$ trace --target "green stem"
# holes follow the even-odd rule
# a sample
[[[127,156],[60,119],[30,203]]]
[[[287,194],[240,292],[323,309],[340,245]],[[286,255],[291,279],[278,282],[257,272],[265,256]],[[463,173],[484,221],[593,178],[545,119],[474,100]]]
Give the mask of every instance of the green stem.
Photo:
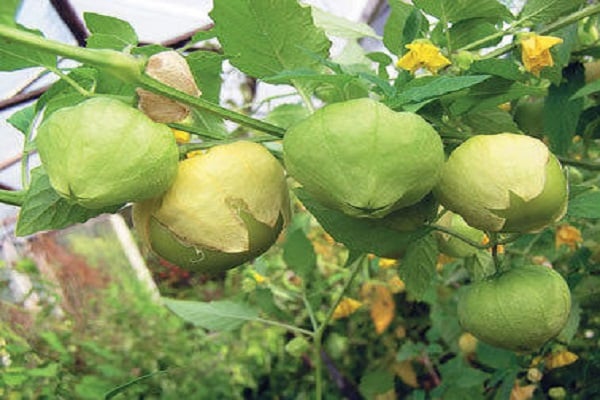
[[[252,129],[258,130],[279,138],[282,138],[285,132],[285,129],[248,116],[240,113],[235,112],[208,101],[177,90],[150,77],[143,74],[138,78],[136,83],[141,87],[150,91],[181,102],[204,110],[215,114],[229,120],[240,124]]]
[[[312,328],[313,328],[313,332],[318,330],[318,325],[313,308],[312,307],[306,296],[306,292],[304,291],[303,290],[302,299],[310,319]]]
[[[265,319],[261,318],[256,318],[255,320],[264,324],[280,327],[290,331],[298,333],[309,336],[314,336],[314,332],[292,325],[287,324],[272,320]]]
[[[250,128],[262,131],[277,137],[283,137],[285,130],[279,127],[224,108],[205,100],[186,94],[143,74],[146,59],[107,49],[89,49],[70,45],[49,39],[5,25],[0,25],[0,37],[22,45],[48,54],[57,55],[92,65],[105,70],[120,79],[137,85],[143,88],[164,96],[218,115],[224,118]]]
[[[584,8],[578,11],[558,20],[555,22],[544,27],[537,32],[540,35],[545,35],[569,25],[589,16],[600,13],[600,4],[595,4]],[[520,44],[515,41],[514,41],[487,54],[481,58],[486,59],[495,58],[506,53]],[[472,44],[465,47],[472,48]],[[484,40],[489,40],[489,36],[488,38],[484,38]],[[505,34],[504,31],[501,36]]]
[[[26,190],[13,191],[9,190],[0,189],[0,203],[3,203],[15,206],[22,206],[26,195]]]
[[[249,141],[257,143],[272,142],[279,139],[271,137],[240,137],[242,138],[237,138],[221,140],[213,140],[195,143],[188,143],[179,145],[179,152],[183,155],[189,152],[196,150],[201,150],[210,148],[216,145],[220,145],[232,143],[239,141]]]
[[[142,73],[145,62],[143,58],[137,58],[117,51],[105,49],[91,49],[79,47],[48,39],[38,35],[5,25],[0,24],[0,36],[8,40],[45,53],[62,56],[71,59],[96,66],[104,69],[123,80],[131,82],[136,80]]]
[[[67,74],[63,73],[60,69],[53,67],[47,67],[49,71],[50,71],[58,76],[67,83],[71,86],[80,94],[85,97],[90,97],[94,94],[87,90],[80,85]]]
[[[332,318],[336,308],[339,304],[347,291],[360,271],[366,256],[363,255],[356,260],[351,267],[352,269],[351,274],[329,310],[325,318],[314,334],[313,338],[315,354],[315,367],[316,389],[316,400],[321,400],[323,395],[323,365],[321,353],[322,349],[322,339],[329,323]]]
[[[596,163],[588,161],[576,160],[575,160],[560,156],[556,156],[562,164],[573,166],[592,171],[600,171],[600,163]]]
[[[476,248],[481,249],[487,249],[491,247],[491,244],[483,244],[479,242],[473,240],[449,228],[436,224],[429,224],[428,226],[436,230],[447,234],[453,236],[470,245]]]

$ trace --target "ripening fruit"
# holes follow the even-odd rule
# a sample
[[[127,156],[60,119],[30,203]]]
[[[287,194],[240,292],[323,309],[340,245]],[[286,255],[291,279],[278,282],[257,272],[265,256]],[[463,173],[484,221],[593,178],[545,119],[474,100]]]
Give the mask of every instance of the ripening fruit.
[[[141,112],[117,100],[104,97],[95,97],[72,107],[60,109],[49,116],[39,127],[35,141],[43,165],[53,187],[58,194],[86,208],[97,209],[158,196],[168,188],[175,178],[179,155],[177,146],[170,128],[154,122]]]
[[[205,273],[215,273],[237,266],[258,256],[272,246],[290,215],[289,195],[283,169],[278,161],[261,145],[250,142],[237,142],[230,144],[215,146],[203,154],[181,161],[175,182],[163,196],[134,205],[134,224],[144,242],[159,256],[183,268]]]
[[[415,204],[429,193],[438,180],[440,169],[444,160],[443,147],[439,135],[425,120],[416,114],[408,112],[395,112],[377,101],[363,98],[325,106],[287,131],[283,141],[284,159],[287,170],[317,201],[330,208],[339,210],[353,217],[382,217],[396,210]]]
[[[492,135],[480,135],[472,137],[463,143],[453,151],[442,169],[441,178],[433,192],[444,207],[462,216],[467,223],[474,228],[495,232],[530,232],[537,231],[559,220],[566,213],[567,199],[567,182],[560,165],[556,158],[540,140],[528,136],[509,133]]]
[[[514,268],[487,280],[471,284],[459,295],[458,306],[459,321],[463,328],[482,341],[494,346],[515,351],[535,351],[545,343],[558,335],[567,322],[571,306],[571,297],[568,285],[559,273],[550,268],[537,265],[530,265]]]

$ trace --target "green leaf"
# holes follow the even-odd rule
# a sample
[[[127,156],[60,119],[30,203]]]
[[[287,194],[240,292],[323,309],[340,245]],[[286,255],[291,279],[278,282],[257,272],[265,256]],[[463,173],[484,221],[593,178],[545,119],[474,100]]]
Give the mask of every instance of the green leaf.
[[[348,249],[363,253],[372,253],[381,256],[392,256],[398,253],[402,253],[410,243],[423,235],[424,231],[410,232],[399,232],[386,227],[381,220],[364,218],[352,218],[339,211],[326,208],[310,197],[302,188],[295,190],[296,195],[310,213],[314,216],[324,229],[337,241],[344,244]]]
[[[21,5],[22,1],[20,0],[3,0],[0,4],[0,24],[10,25],[11,26],[15,26],[15,21],[17,12]]]
[[[320,63],[313,55],[327,58],[330,43],[325,34],[314,25],[310,8],[300,6],[296,0],[215,0],[213,9],[210,15],[215,24],[215,32],[225,52],[231,59],[231,63],[246,74],[259,78],[275,75],[283,71],[304,68],[318,69]]]
[[[288,267],[289,267],[301,277],[305,280],[309,279],[316,268],[317,262],[316,254],[311,241],[306,236],[302,229],[297,229],[287,234],[285,243],[283,245],[283,258]]]
[[[483,250],[479,250],[474,254],[466,259],[465,260],[465,267],[469,273],[469,275],[472,281],[475,282],[481,281],[490,276],[494,274],[496,270],[492,256],[489,251]]]
[[[586,0],[527,0],[519,16],[519,20],[526,20],[533,24],[547,23],[555,20],[559,17],[567,14],[579,8]]]
[[[309,116],[311,114],[303,104],[287,104],[282,104],[276,107],[265,117],[265,121],[286,129]]]
[[[450,41],[453,48],[461,48],[471,43],[479,40],[498,32],[498,28],[487,20],[482,18],[474,18],[461,21],[455,24],[449,29]],[[479,49],[485,47],[490,47],[496,45],[502,38],[497,38],[485,42],[474,48],[475,49]]]
[[[365,37],[371,37],[379,40],[382,38],[368,25],[363,23],[351,21],[345,18],[334,15],[317,7],[312,7],[312,14],[315,25],[323,30],[328,34],[332,36],[350,39],[359,39]]]
[[[469,126],[474,134],[491,134],[509,132],[520,133],[520,130],[510,113],[497,107],[479,110],[478,110],[465,114],[462,119],[463,123]]]
[[[518,63],[512,59],[500,59],[494,58],[492,59],[488,59],[475,61],[470,67],[469,72],[476,74],[487,74],[497,76],[505,79],[514,81],[523,80],[526,78],[526,74],[521,71]]]
[[[580,89],[578,90],[571,96],[571,100],[573,100],[584,97],[597,92],[600,92],[600,80],[597,80],[592,82],[588,83]]]
[[[430,285],[436,272],[436,265],[438,252],[436,239],[432,235],[428,235],[417,240],[409,247],[407,252],[402,261],[401,267],[399,269],[399,275],[405,283],[407,292],[418,300],[422,299]]]
[[[377,395],[385,393],[393,389],[394,387],[394,375],[387,369],[381,369],[368,372],[361,377],[359,388],[360,393],[367,399],[375,399]]]
[[[127,22],[117,18],[90,12],[85,12],[83,16],[87,27],[91,34],[87,41],[87,47],[104,48],[108,48],[117,50],[121,50],[129,46],[135,46],[138,42],[137,34],[131,25]]]
[[[556,338],[559,342],[564,343],[570,343],[573,339],[578,330],[580,324],[582,311],[580,305],[576,302],[572,302],[571,306],[571,310],[566,324]]]
[[[600,217],[600,190],[594,190],[585,192],[569,200],[567,215],[571,217],[595,219]]]
[[[443,382],[454,387],[465,388],[478,387],[483,391],[483,384],[489,376],[489,374],[476,369],[469,366],[462,357],[458,356],[440,365],[439,368]]]
[[[566,154],[572,141],[579,118],[583,110],[584,103],[583,98],[572,100],[571,98],[584,84],[584,72],[582,64],[573,64],[563,71],[564,78],[559,86],[553,85],[550,86],[544,105],[543,114],[543,121],[545,132],[549,140],[550,148],[552,151],[560,155]]]
[[[56,56],[48,53],[38,51],[20,43],[16,43],[5,38],[0,38],[0,71],[13,71],[36,66],[52,67],[56,67]],[[34,30],[30,30],[22,27],[18,27],[23,30],[37,35],[42,36],[41,32]]]
[[[502,4],[495,0],[414,0],[414,4],[425,12],[443,21],[454,23],[464,20],[474,18],[483,18],[497,20],[505,20],[513,17],[510,11]]]
[[[58,195],[51,185],[48,177],[41,166],[32,170],[31,177],[31,183],[20,211],[19,217],[16,228],[16,232],[17,236],[22,236],[29,235],[44,230],[61,229],[74,224],[84,222],[91,218],[106,212],[115,212],[120,206],[97,210],[87,209],[69,202]]]
[[[32,377],[45,377],[49,378],[57,376],[59,369],[59,364],[54,362],[47,365],[43,367],[39,367],[28,370],[28,375]]]
[[[490,75],[474,75],[472,76],[460,76],[454,77],[446,76],[426,77],[413,80],[402,89],[397,96],[388,101],[387,105],[393,109],[397,109],[406,104],[423,102],[429,99],[434,99],[450,93],[462,90],[478,84],[490,78]]]
[[[213,52],[203,51],[197,51],[188,55],[186,59],[196,83],[202,92],[202,98],[209,101],[216,103],[220,102],[220,94],[222,81],[221,74],[222,70],[223,56]]]
[[[168,372],[164,370],[158,370],[153,372],[143,375],[129,381],[124,384],[120,385],[117,387],[104,394],[104,400],[109,400],[124,392],[131,387],[141,383],[144,381],[149,379],[159,374]]]
[[[196,43],[212,39],[216,37],[216,33],[211,29],[212,30],[203,31],[199,31],[194,34],[190,40],[190,43]]]
[[[36,108],[35,103],[18,111],[9,117],[7,121],[15,128],[25,135],[28,135],[32,127],[34,120],[36,116]]]
[[[43,109],[45,119],[49,117],[53,112],[61,108],[75,105],[87,99],[70,84],[62,79],[52,85],[40,98],[36,104],[36,109],[39,113]],[[85,89],[91,91],[96,87],[98,76],[98,71],[92,68],[86,67],[79,67],[72,70],[68,75],[72,80],[76,82]]]
[[[474,86],[465,93],[460,93],[460,95],[455,97],[449,107],[452,114],[457,115],[493,107],[528,95],[535,96],[544,96],[546,93],[546,88],[533,86],[496,77],[494,77]]]
[[[384,27],[383,43],[390,52],[394,54],[401,54],[404,50],[404,45],[415,39],[418,36],[419,32],[426,31],[427,22],[423,17],[421,12],[413,6],[408,4],[401,0],[389,0],[388,3],[391,9],[391,12]]]
[[[181,318],[194,325],[208,330],[217,331],[224,331],[235,330],[246,322],[256,320],[258,316],[258,311],[246,304],[233,302],[226,300],[207,302],[192,301],[163,298],[164,304],[172,311]]]
[[[514,352],[507,350],[494,347],[483,342],[479,341],[477,344],[476,352],[477,360],[481,363],[494,369],[505,370],[513,369],[518,366],[518,361]]]

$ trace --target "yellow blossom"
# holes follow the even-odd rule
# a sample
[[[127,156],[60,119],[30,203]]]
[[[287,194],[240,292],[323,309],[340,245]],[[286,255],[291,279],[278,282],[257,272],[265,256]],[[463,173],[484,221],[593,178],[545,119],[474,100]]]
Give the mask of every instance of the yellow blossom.
[[[268,282],[268,278],[262,275],[255,271],[252,271],[252,275],[255,280],[258,284],[262,284]]]
[[[190,133],[182,130],[172,128],[172,131],[175,137],[177,143],[187,143],[190,141],[190,137],[191,137]]]
[[[442,55],[439,48],[430,43],[424,42],[414,42],[404,46],[410,50],[397,61],[397,66],[401,68],[409,71],[414,74],[418,69],[423,68],[427,69],[431,73],[436,74],[438,70],[451,64],[450,60]]]
[[[565,245],[572,250],[576,249],[578,243],[580,243],[583,241],[580,230],[570,225],[565,224],[558,227],[556,231],[555,238],[555,244],[557,248],[562,247],[560,246]]]
[[[383,269],[386,269],[397,266],[397,261],[396,259],[384,258],[380,258],[378,264],[379,267]]]
[[[545,364],[546,368],[551,369],[559,368],[573,363],[578,360],[579,357],[575,354],[566,350],[563,350],[546,356],[545,360]]]
[[[333,319],[339,319],[344,318],[352,314],[359,308],[362,306],[362,302],[356,300],[348,297],[344,297],[340,303],[336,307],[333,314]]]
[[[529,34],[524,36],[521,40],[522,56],[522,60],[526,70],[539,77],[541,70],[545,67],[550,67],[554,65],[550,49],[552,47],[563,42],[564,41],[560,38],[549,36],[542,36],[535,34]]]

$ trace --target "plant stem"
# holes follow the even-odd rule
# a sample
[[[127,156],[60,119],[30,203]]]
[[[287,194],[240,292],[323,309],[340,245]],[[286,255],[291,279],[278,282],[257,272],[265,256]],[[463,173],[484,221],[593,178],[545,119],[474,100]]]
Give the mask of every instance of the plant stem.
[[[428,226],[436,230],[447,234],[453,236],[474,247],[480,249],[487,249],[491,247],[491,243],[489,244],[484,244],[475,241],[449,228],[436,224],[429,224]]]
[[[494,264],[496,271],[500,271],[500,267],[501,265],[500,260],[498,254],[498,248],[499,244],[498,239],[498,234],[495,232],[487,232],[490,241],[489,244],[491,247],[492,256]]]
[[[537,32],[540,35],[545,35],[569,25],[589,16],[600,13],[600,4],[595,4],[584,8],[578,11],[558,20],[555,22],[544,27]],[[511,50],[519,44],[516,40],[485,55],[482,59],[495,58]],[[472,48],[472,43],[466,47]],[[490,37],[482,39],[488,41]]]
[[[314,334],[313,340],[314,344],[315,362],[316,393],[315,400],[321,400],[323,395],[323,361],[321,356],[323,335],[337,307],[352,284],[354,280],[360,271],[366,256],[364,255],[355,260],[351,267],[352,269],[351,274],[329,310],[325,318]]]
[[[270,142],[276,141],[280,139],[270,137],[242,137],[238,138],[219,140],[213,140],[195,143],[188,143],[179,145],[179,150],[182,155],[195,150],[201,150],[210,148],[216,145],[219,145],[233,143],[239,141],[249,141],[257,143]]]
[[[142,74],[136,82],[139,86],[155,93],[207,111],[229,120],[240,124],[252,129],[258,130],[279,138],[282,138],[285,132],[285,129],[245,115],[222,107],[213,103],[177,90],[146,75]]]
[[[164,96],[218,115],[224,118],[250,128],[262,131],[277,137],[283,137],[285,129],[224,108],[203,99],[186,94],[143,74],[145,59],[141,57],[136,57],[113,50],[103,49],[91,49],[74,46],[52,40],[12,27],[0,24],[0,37],[44,53],[61,56],[92,65],[105,70],[121,80],[135,84],[143,88]]]
[[[280,327],[290,331],[294,332],[313,337],[315,333],[312,331],[307,330],[293,325],[287,324],[272,320],[260,318],[256,318],[255,320],[264,324]]]
[[[596,163],[588,161],[576,160],[560,156],[557,156],[558,160],[563,164],[581,168],[584,169],[592,171],[600,171],[600,163]]]
[[[13,191],[9,190],[0,189],[0,203],[3,203],[15,206],[22,206],[26,194],[26,190]]]

